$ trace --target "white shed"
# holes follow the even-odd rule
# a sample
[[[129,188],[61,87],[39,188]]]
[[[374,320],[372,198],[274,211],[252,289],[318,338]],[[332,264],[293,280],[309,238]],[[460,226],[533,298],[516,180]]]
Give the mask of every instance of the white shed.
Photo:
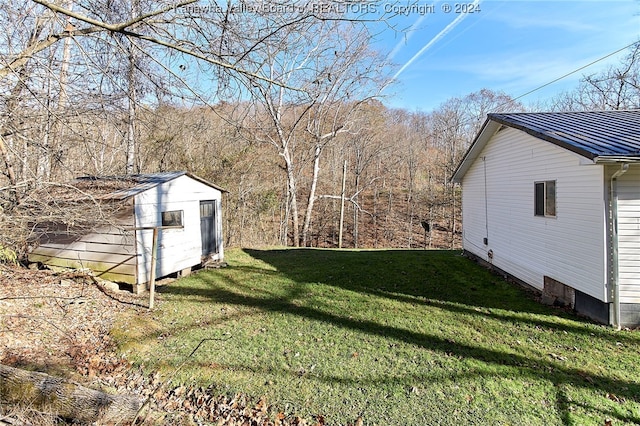
[[[507,274],[541,291],[548,301],[570,305],[577,311],[601,322],[622,326],[640,326],[640,110],[629,111],[490,114],[454,174],[453,180],[462,184],[463,246],[466,252]]]
[[[57,223],[35,224],[39,232],[38,244],[29,255],[29,261],[54,266],[91,269],[100,278],[141,286],[149,283],[154,228],[158,229],[157,248],[156,278],[187,270],[208,260],[222,261],[224,256],[222,232],[221,205],[223,189],[194,175],[182,171],[121,176],[97,177],[91,176],[76,178],[70,185],[76,195],[73,201],[78,201],[78,194],[94,201],[97,209],[101,205],[117,205],[110,217],[100,222],[95,228],[82,232]]]

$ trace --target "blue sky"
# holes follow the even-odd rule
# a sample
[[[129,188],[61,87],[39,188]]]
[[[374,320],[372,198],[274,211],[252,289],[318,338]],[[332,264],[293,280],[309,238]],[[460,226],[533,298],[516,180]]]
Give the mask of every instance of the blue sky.
[[[419,13],[415,9],[404,16],[398,16],[391,21],[405,32],[385,31],[377,42],[377,48],[389,53],[389,57],[398,67],[397,84],[387,91],[386,105],[417,111],[429,112],[451,97],[462,96],[484,88],[503,91],[514,97],[522,95],[626,46],[640,39],[640,0],[612,0],[606,1],[584,0],[528,1],[476,0],[480,9],[465,15],[444,12],[449,6],[456,7],[453,2],[419,0],[422,5],[433,5],[433,13]],[[582,75],[595,73],[620,62],[626,52],[622,52],[522,98],[524,104],[551,99],[556,94],[575,87]]]

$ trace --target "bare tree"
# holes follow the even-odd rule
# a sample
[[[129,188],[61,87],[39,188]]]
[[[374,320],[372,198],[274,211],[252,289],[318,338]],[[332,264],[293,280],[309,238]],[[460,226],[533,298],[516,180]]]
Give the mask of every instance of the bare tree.
[[[207,104],[211,98],[207,92],[229,94],[227,80],[216,80],[223,74],[210,72],[224,70],[231,76],[242,74],[258,80],[269,78],[242,68],[252,51],[273,41],[273,35],[301,22],[320,22],[311,11],[288,16],[288,21],[272,19],[259,33],[253,31],[256,22],[238,17],[231,22],[228,12],[203,13],[187,9],[195,0],[172,3],[160,3],[148,0],[71,1],[19,0],[0,6],[0,21],[7,30],[0,39],[0,86],[3,90],[0,106],[3,118],[0,122],[0,165],[6,178],[1,181],[2,208],[8,213],[34,188],[51,181],[54,169],[59,172],[55,179],[63,180],[82,172],[132,172],[139,161],[136,156],[139,149],[136,138],[144,126],[140,111],[166,99]],[[227,53],[227,47],[244,49]],[[20,29],[25,27],[32,30],[25,35]],[[201,78],[203,72],[209,75],[208,82]],[[275,50],[287,47],[279,44]]]
[[[341,133],[356,132],[355,112],[381,89],[384,64],[369,48],[370,35],[366,27],[358,23],[335,20],[322,20],[289,27],[275,36],[271,36],[272,42],[256,48],[243,58],[245,69],[248,64],[258,64],[257,73],[263,76],[259,81],[249,76],[244,79],[244,89],[251,94],[254,101],[253,124],[249,127],[254,137],[275,147],[284,164],[283,168],[287,184],[287,217],[291,219],[292,241],[295,246],[308,243],[320,169],[320,160],[324,149]],[[308,148],[312,170],[307,195],[307,205],[302,228],[300,228],[299,199],[301,194],[298,182],[303,166]],[[274,79],[285,84],[273,84]]]
[[[455,244],[455,237],[459,221],[458,212],[460,204],[459,193],[455,185],[450,179],[457,165],[486,118],[486,114],[492,112],[517,112],[523,110],[523,106],[504,93],[484,89],[478,92],[470,94],[462,98],[450,98],[431,114],[432,130],[432,140],[442,156],[440,163],[441,170],[439,174],[447,201],[442,203],[443,213],[448,216],[451,249]],[[448,210],[447,214],[444,210]]]
[[[618,65],[609,66],[606,70],[599,73],[584,76],[576,89],[561,94],[552,100],[552,109],[558,111],[618,110],[640,108],[640,40],[630,47],[628,53]]]
[[[345,147],[352,157],[351,168],[353,175],[353,197],[354,201],[353,216],[353,244],[356,249],[360,244],[360,213],[362,209],[359,200],[360,193],[368,186],[374,184],[381,176],[374,172],[368,176],[367,172],[381,156],[385,156],[391,149],[395,141],[390,140],[385,118],[386,109],[378,102],[370,102],[359,114],[361,122],[359,132],[349,137]],[[376,209],[375,201],[372,207]]]
[[[317,66],[324,71],[314,81],[312,94],[313,105],[308,114],[306,130],[313,138],[313,169],[302,233],[302,245],[307,245],[319,178],[321,156],[325,148],[341,134],[355,135],[366,130],[366,121],[361,120],[359,112],[373,100],[387,84],[384,73],[386,65],[383,59],[369,48],[369,34],[364,31],[355,31],[351,25],[347,28],[338,28],[335,38],[329,39],[327,54],[315,58]]]
[[[193,98],[206,103],[210,98],[207,93],[219,93],[228,87],[219,70],[226,70],[229,75],[243,74],[259,80],[265,76],[242,69],[247,54],[261,45],[270,43],[273,35],[299,23],[319,20],[312,9],[299,8],[287,18],[249,20],[241,14],[230,12],[234,5],[228,4],[226,10],[213,10],[190,9],[196,0],[160,3],[148,0],[77,1],[55,2],[44,0],[19,0],[0,6],[0,19],[9,30],[0,43],[0,83],[8,94],[5,98],[7,110],[19,111],[29,107],[29,113],[40,114],[40,120],[26,120],[27,113],[15,121],[9,113],[0,131],[6,138],[2,150],[6,173],[20,155],[13,139],[23,137],[29,139],[30,148],[37,147],[46,154],[37,156],[39,162],[34,174],[40,179],[46,176],[60,150],[56,148],[52,136],[60,123],[65,122],[57,108],[72,91],[76,102],[86,96],[93,96],[101,109],[108,110],[126,104],[124,138],[126,155],[125,170],[131,171],[134,162],[135,116],[137,105],[150,103],[149,93],[143,93],[141,76],[154,88],[182,98],[197,85]],[[39,123],[39,127],[27,135],[22,123]],[[270,23],[254,32],[257,21]],[[24,35],[17,29],[26,27],[33,30]],[[84,115],[86,111],[76,111],[73,115]],[[208,82],[200,77],[207,72]],[[119,70],[119,63],[129,65]],[[13,187],[21,177],[15,176]],[[171,81],[172,88],[162,82]],[[64,44],[61,55],[58,46]],[[159,72],[149,73],[149,67]],[[151,77],[161,72],[159,79]],[[255,14],[266,14],[258,9]],[[233,50],[240,46],[245,50]]]

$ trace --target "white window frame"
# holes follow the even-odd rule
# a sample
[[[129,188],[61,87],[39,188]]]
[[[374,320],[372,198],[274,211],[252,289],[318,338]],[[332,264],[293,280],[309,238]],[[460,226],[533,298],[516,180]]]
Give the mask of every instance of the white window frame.
[[[184,217],[184,210],[174,210],[170,211],[165,211],[161,212],[161,226],[172,226],[181,227],[185,225],[183,225]],[[179,215],[179,223],[174,223]],[[165,219],[171,219],[171,221],[165,221]]]

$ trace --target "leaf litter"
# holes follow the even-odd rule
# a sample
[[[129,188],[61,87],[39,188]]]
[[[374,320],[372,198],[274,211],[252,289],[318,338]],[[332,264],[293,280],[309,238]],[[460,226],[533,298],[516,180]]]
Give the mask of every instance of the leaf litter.
[[[320,414],[309,420],[283,411],[269,405],[264,398],[254,401],[246,395],[238,394],[232,397],[217,394],[213,387],[191,386],[171,386],[170,381],[161,379],[157,373],[144,373],[141,367],[134,367],[123,357],[117,354],[115,344],[109,333],[118,316],[128,311],[145,312],[147,303],[146,296],[138,296],[129,291],[108,289],[92,276],[81,272],[55,272],[47,270],[35,270],[0,264],[0,364],[47,372],[54,375],[63,375],[91,387],[122,394],[136,394],[144,398],[150,414],[139,422],[146,424],[194,424],[284,426],[325,426],[325,418]],[[357,419],[354,424],[362,424],[362,419]]]

